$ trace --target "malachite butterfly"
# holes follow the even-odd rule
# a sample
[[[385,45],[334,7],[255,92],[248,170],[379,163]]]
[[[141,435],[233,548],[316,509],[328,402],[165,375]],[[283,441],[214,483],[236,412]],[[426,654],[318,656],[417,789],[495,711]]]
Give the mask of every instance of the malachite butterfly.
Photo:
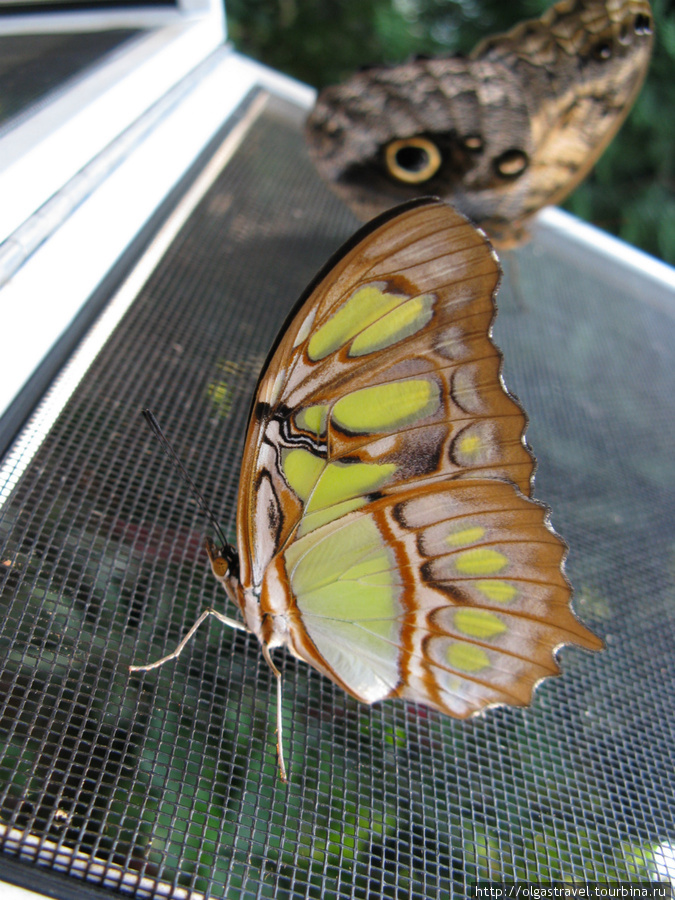
[[[242,613],[244,624],[208,609],[205,613],[256,635],[278,683],[278,730],[281,726],[280,676],[268,652],[283,645],[364,704],[400,697],[462,719],[494,704],[526,705],[541,678],[559,673],[554,651],[567,643],[598,650],[603,643],[576,619],[570,608],[570,586],[563,572],[565,545],[549,526],[547,508],[531,499],[534,460],[524,440],[526,415],[501,382],[501,355],[490,338],[500,271],[497,257],[482,233],[444,202],[422,198],[385,213],[358,232],[327,264],[298,301],[264,365],[253,402],[240,477],[237,516],[237,548],[206,543],[213,571]]]

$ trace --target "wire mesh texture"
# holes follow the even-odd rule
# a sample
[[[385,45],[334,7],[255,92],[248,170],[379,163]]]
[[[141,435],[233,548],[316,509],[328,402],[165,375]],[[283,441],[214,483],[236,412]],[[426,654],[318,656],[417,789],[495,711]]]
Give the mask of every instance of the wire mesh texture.
[[[16,125],[16,117],[29,112],[33,112],[49,98],[53,98],[70,82],[79,76],[90,66],[140,33],[140,29],[114,29],[82,32],[47,34],[43,33],[15,34],[0,35],[0,122],[0,133]]]
[[[274,100],[252,125],[239,149],[199,202],[65,407],[1,509],[2,641],[0,832],[3,854],[139,897],[422,898],[465,897],[476,880],[653,880],[675,878],[674,574],[675,318],[604,281],[602,271],[580,271],[532,242],[508,257],[495,335],[506,356],[505,379],[530,413],[528,437],[540,462],[535,494],[553,507],[553,523],[571,545],[568,566],[578,612],[608,643],[604,653],[562,650],[563,677],[544,682],[528,710],[498,709],[463,723],[403,700],[364,707],[287,653],[274,654],[284,678],[283,715],[291,784],[279,782],[274,738],[275,686],[254,638],[209,620],[175,663],[131,677],[127,665],[152,660],[173,648],[203,608],[227,602],[209,570],[202,544],[209,527],[140,418],[141,407],[150,406],[232,539],[239,466],[252,391],[269,346],[296,297],[327,257],[356,228],[356,221],[319,181],[306,158],[297,110]]]

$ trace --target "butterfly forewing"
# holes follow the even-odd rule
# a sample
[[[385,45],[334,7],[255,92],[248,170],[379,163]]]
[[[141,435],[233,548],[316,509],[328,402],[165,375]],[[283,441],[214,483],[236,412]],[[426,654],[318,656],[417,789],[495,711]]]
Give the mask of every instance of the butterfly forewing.
[[[548,526],[544,509],[528,498],[534,462],[524,443],[525,414],[500,381],[501,356],[489,338],[499,273],[496,257],[482,234],[448,206],[434,201],[419,201],[391,213],[361,232],[320,276],[291,319],[262,376],[252,414],[241,477],[238,523],[242,586],[249,626],[270,646],[284,644],[365,703],[400,694],[461,717],[494,702],[526,703],[537,680],[558,670],[552,653],[562,643],[600,646],[569,610],[570,589],[562,573],[564,545]]]

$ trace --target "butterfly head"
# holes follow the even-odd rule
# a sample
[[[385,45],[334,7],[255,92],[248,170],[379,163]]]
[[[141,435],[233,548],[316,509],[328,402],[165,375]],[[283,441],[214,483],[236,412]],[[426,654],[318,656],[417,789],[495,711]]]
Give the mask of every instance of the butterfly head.
[[[211,566],[212,570],[216,578],[227,587],[227,582],[239,582],[239,560],[237,552],[235,548],[228,544],[219,547],[211,540],[208,537],[205,541],[206,550]]]

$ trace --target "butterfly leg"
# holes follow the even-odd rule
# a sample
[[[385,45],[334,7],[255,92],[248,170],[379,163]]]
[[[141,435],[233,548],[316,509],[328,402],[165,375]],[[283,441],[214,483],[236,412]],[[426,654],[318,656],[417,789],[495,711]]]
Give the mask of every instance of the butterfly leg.
[[[277,668],[271,658],[267,645],[262,642],[262,652],[264,658],[277,681],[277,750],[280,780],[284,783],[288,783],[288,779],[284,760],[283,749],[282,724],[282,677],[281,673]]]
[[[148,671],[160,667],[165,663],[178,657],[189,642],[199,627],[208,617],[213,616],[223,624],[234,629],[239,630],[248,631],[248,629],[244,624],[221,613],[214,609],[210,608],[202,613],[198,619],[192,626],[173,652],[152,663],[138,666],[129,666],[129,672]]]

